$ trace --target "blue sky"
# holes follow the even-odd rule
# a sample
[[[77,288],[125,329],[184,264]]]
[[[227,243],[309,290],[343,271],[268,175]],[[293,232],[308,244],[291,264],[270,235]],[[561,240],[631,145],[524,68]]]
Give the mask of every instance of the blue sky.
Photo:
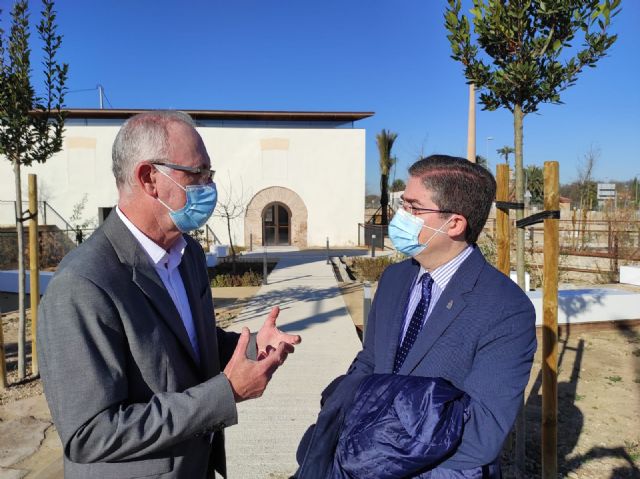
[[[62,0],[57,2],[59,31],[64,35],[61,58],[70,64],[68,107],[98,107],[97,91],[78,91],[102,84],[113,108],[141,108],[375,111],[375,116],[355,124],[367,130],[367,190],[377,191],[379,172],[375,136],[383,127],[399,133],[393,152],[399,159],[396,177],[406,177],[406,168],[420,155],[435,152],[466,156],[467,87],[459,64],[450,58],[450,49],[443,24],[444,0],[277,0],[113,1]],[[559,160],[562,183],[576,178],[579,162],[591,147],[600,151],[594,175],[601,180],[626,180],[640,174],[640,92],[636,85],[640,72],[640,1],[625,0],[622,13],[613,20],[613,30],[620,36],[607,58],[581,74],[577,84],[562,94],[563,105],[543,105],[538,113],[525,117],[524,131],[525,164],[541,165],[548,160]],[[498,159],[496,148],[513,144],[512,114],[505,110],[486,112],[477,109],[477,153],[489,157],[493,169]],[[0,0],[5,27],[11,0]],[[38,17],[40,2],[31,1],[32,16]],[[34,61],[34,72],[38,78],[38,63]]]

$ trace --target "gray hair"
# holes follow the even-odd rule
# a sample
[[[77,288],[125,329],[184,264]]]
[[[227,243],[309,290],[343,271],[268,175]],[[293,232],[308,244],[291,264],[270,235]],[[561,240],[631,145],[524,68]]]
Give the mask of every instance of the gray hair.
[[[182,123],[195,128],[195,123],[189,115],[181,111],[165,110],[157,110],[134,115],[125,122],[118,133],[112,147],[112,169],[118,189],[128,189],[133,183],[133,176],[136,165],[141,161],[158,160],[166,159],[168,154],[168,133],[167,126],[172,123]]]

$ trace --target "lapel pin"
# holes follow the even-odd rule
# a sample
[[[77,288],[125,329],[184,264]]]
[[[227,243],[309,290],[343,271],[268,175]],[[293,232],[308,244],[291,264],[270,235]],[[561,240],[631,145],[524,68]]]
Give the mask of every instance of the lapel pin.
[[[453,304],[453,300],[450,300],[447,305],[448,306],[446,306],[449,311],[452,308]]]

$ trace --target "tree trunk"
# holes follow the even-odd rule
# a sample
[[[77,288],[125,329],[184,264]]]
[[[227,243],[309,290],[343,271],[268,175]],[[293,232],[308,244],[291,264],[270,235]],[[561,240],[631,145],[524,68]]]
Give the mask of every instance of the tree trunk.
[[[516,196],[515,201],[518,203],[524,203],[524,179],[523,156],[523,114],[521,105],[517,104],[514,107],[514,136],[515,158],[515,176]],[[514,458],[516,478],[524,477],[525,458],[526,454],[525,447],[525,405],[523,404],[516,419],[515,428],[515,458]],[[516,268],[518,285],[525,291],[525,236],[523,228],[516,228]],[[524,209],[516,209],[516,220],[521,220],[524,216]]]
[[[518,203],[524,203],[524,179],[523,156],[523,113],[520,105],[516,104],[514,107],[514,133],[515,155],[515,201]],[[516,238],[516,261],[517,281],[519,286],[524,290],[525,288],[525,259],[524,255],[525,251],[524,229],[517,227]],[[524,216],[524,209],[516,209],[516,220],[521,220]]]
[[[228,215],[226,218],[227,222],[227,226],[230,245],[231,250],[232,254],[232,274],[236,274],[237,267],[236,264],[236,254],[232,239],[232,237],[230,227],[231,219]]]
[[[381,192],[380,202],[381,208],[381,225],[387,225],[388,223],[388,174],[381,174],[380,186]]]
[[[21,193],[21,184],[20,163],[18,159],[13,160],[15,182],[16,206],[16,222],[18,255],[18,291],[19,313],[18,344],[18,379],[21,380],[26,377],[26,361],[25,340],[26,336],[25,331],[26,322],[25,313],[25,288],[26,280],[24,258],[24,238],[23,234],[24,230],[22,221],[23,211]]]

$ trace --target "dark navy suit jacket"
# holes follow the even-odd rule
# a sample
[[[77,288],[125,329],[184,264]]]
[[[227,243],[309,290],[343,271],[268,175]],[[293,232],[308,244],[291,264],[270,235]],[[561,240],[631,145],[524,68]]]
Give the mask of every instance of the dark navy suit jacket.
[[[462,440],[455,452],[439,466],[451,469],[467,469],[486,465],[495,460],[522,404],[524,390],[528,381],[536,345],[534,308],[527,296],[515,283],[487,263],[476,247],[451,279],[439,299],[398,374],[445,379],[470,396],[469,419],[465,425]],[[416,279],[420,266],[416,261],[411,259],[388,267],[381,278],[368,320],[364,344],[349,370],[349,374],[378,374],[391,373],[411,287]]]

